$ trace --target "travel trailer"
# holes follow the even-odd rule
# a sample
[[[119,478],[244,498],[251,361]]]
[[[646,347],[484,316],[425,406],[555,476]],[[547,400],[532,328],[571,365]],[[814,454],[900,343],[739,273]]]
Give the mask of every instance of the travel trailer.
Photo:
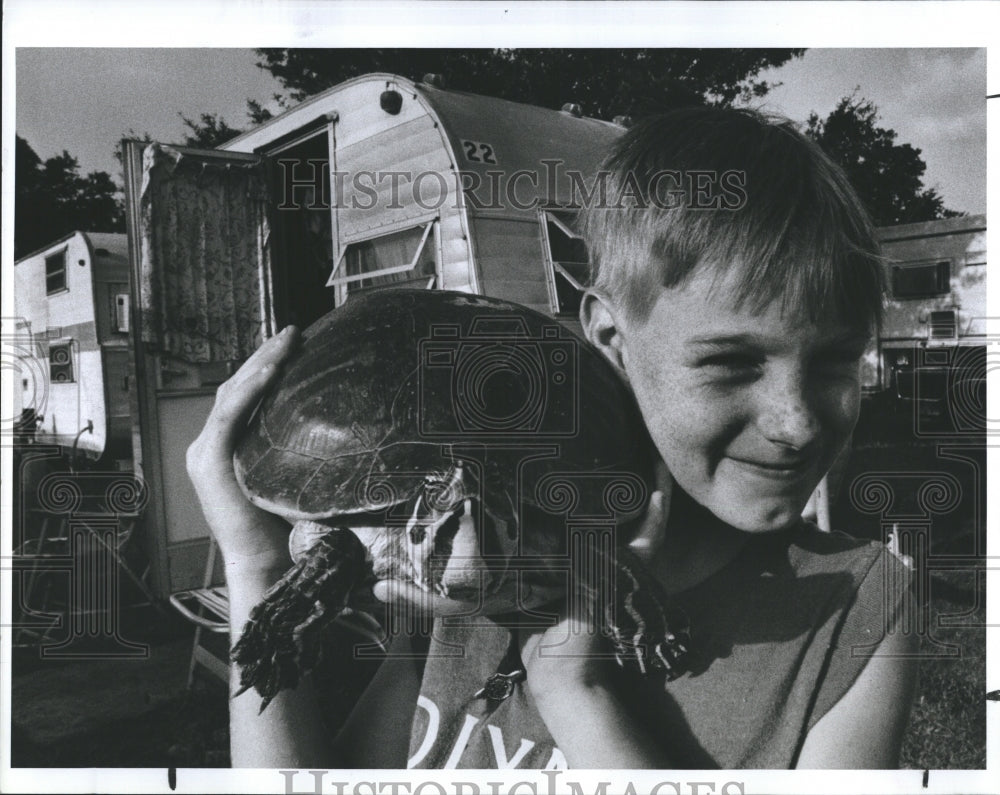
[[[126,235],[76,231],[15,262],[14,278],[15,317],[12,324],[5,323],[5,346],[18,352],[19,365],[14,387],[14,408],[33,429],[32,442],[59,446],[91,460],[125,461],[131,457],[129,338],[129,267]]]
[[[884,326],[868,361],[866,387],[875,394],[879,405],[887,407],[907,421],[919,435],[979,434],[985,432],[986,363],[986,224],[984,215],[973,215],[879,229],[890,293]]]
[[[342,83],[211,151],[127,141],[124,147],[136,354],[135,466],[150,488],[147,515],[155,589],[162,595],[201,584],[209,534],[185,472],[184,455],[212,405],[215,389],[266,337],[289,322],[304,327],[357,292],[409,286],[483,293],[537,308],[575,330],[580,286],[588,267],[585,249],[575,230],[573,208],[586,200],[587,182],[610,143],[623,132],[624,126],[583,117],[577,105],[551,110],[447,89],[435,75],[418,82],[387,74],[372,74]]]

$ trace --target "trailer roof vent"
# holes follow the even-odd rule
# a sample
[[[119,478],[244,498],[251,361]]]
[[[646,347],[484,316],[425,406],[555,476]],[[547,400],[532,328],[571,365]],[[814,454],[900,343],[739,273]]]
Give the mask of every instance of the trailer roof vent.
[[[441,90],[446,90],[447,87],[445,78],[442,74],[434,73],[426,73],[422,79],[422,83]]]
[[[618,115],[613,118],[613,123],[624,128],[629,128],[634,125],[634,120],[632,116],[626,115]]]
[[[396,115],[400,112],[402,103],[402,95],[397,91],[393,89],[387,89],[380,94],[380,106],[382,110],[391,115]]]
[[[581,118],[583,114],[581,105],[577,103],[567,103],[562,106],[561,110],[577,118]]]

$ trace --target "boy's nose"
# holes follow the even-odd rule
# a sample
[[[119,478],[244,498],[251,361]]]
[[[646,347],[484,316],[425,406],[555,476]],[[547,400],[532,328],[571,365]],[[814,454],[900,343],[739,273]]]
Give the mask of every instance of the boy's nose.
[[[781,446],[801,450],[811,444],[820,434],[821,424],[809,396],[801,383],[794,379],[790,379],[772,389],[762,399],[759,423],[763,435],[770,441]]]

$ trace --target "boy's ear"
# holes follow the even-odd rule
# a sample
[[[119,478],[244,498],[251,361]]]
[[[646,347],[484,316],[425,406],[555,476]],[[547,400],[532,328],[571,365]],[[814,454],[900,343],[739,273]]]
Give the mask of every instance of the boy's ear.
[[[585,336],[605,357],[627,381],[623,329],[616,310],[607,297],[592,291],[586,291],[581,300],[580,319]]]

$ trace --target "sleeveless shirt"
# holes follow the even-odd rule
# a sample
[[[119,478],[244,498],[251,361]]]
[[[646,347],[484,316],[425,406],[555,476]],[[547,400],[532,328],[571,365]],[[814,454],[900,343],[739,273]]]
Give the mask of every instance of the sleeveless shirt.
[[[636,724],[665,746],[678,769],[792,768],[809,730],[848,691],[887,632],[895,632],[910,571],[878,542],[860,541],[844,534],[823,532],[806,523],[793,530],[751,538],[739,555],[712,576],[672,598],[689,616],[695,653],[691,672],[667,683],[662,675],[642,677],[631,671],[615,672],[614,690],[636,717]],[[513,670],[520,664],[511,632],[503,622],[481,616],[473,619],[440,618],[435,623],[410,734],[409,766],[425,768],[495,768],[558,769],[567,764],[539,716],[526,685],[517,684],[508,699],[494,702],[476,695],[491,674]]]

